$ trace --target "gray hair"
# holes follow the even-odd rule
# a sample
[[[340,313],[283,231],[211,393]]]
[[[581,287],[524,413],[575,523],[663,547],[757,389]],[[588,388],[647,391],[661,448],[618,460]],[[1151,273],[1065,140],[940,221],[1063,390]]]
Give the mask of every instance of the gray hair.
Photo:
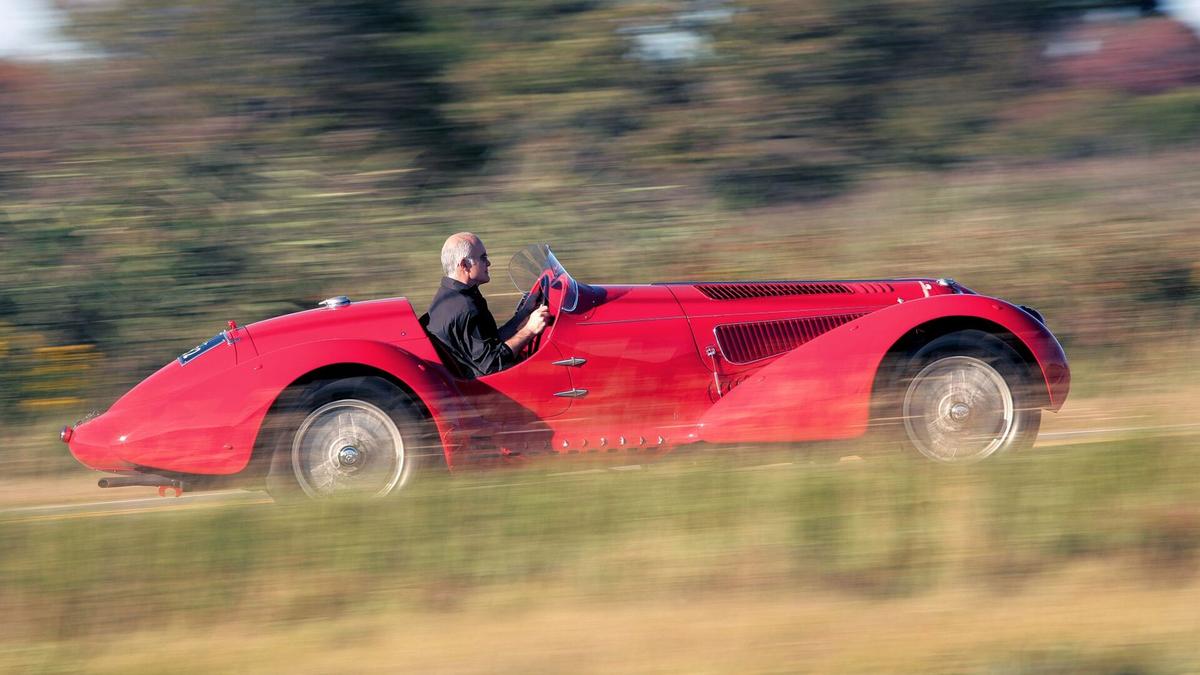
[[[444,275],[451,278],[464,260],[474,264],[470,257],[473,241],[479,238],[470,232],[462,232],[453,235],[447,239],[442,248],[441,255],[441,262]]]

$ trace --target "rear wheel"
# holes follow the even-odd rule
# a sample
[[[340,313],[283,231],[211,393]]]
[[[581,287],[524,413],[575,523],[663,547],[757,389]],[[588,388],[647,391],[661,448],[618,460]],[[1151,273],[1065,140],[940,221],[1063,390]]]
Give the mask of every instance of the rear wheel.
[[[910,359],[904,375],[895,390],[898,399],[903,441],[909,448],[934,461],[945,463],[972,463],[1001,453],[1027,449],[1034,444],[1040,424],[1040,412],[1034,394],[1036,383],[1027,366],[1015,351],[1000,339],[983,331],[965,330],[939,337],[918,350]]]
[[[435,438],[416,401],[404,390],[383,378],[367,376],[317,382],[305,389],[288,407],[277,435],[266,483],[268,491],[275,499],[351,497],[383,497],[396,493],[409,483],[415,474],[437,457]]]

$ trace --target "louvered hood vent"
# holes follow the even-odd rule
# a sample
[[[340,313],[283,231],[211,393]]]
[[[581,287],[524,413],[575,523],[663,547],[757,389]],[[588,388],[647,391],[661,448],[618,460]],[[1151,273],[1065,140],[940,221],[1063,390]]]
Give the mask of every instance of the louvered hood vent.
[[[891,283],[885,282],[856,282],[848,285],[857,293],[878,294],[891,293],[895,292],[895,288]]]
[[[864,313],[838,315],[719,325],[714,332],[721,352],[725,359],[734,364],[742,365],[788,352],[826,332],[866,315]]]
[[[759,283],[714,283],[696,284],[695,288],[707,297],[714,300],[730,300],[767,297],[808,295],[851,294],[855,292],[848,284],[829,282],[807,282],[799,283],[777,282],[761,282]]]

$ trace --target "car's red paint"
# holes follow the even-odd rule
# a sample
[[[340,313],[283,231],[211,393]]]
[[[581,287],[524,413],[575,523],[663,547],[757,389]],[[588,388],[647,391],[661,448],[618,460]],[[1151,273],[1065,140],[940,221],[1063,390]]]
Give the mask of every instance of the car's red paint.
[[[388,299],[306,311],[231,329],[225,340],[185,364],[175,360],[137,385],[102,415],[77,426],[70,436],[70,450],[84,464],[102,471],[142,471],[204,475],[247,473],[252,457],[267,446],[264,429],[276,403],[287,387],[323,375],[378,373],[408,389],[420,401],[437,430],[448,465],[552,453],[655,453],[696,441],[724,443],[852,438],[866,430],[878,372],[888,352],[921,327],[957,321],[988,327],[1011,340],[1046,384],[1045,408],[1059,410],[1069,390],[1069,369],[1060,344],[1038,319],[1014,305],[929,279],[755,284],[580,285],[575,311],[563,310],[567,276],[549,282],[549,305],[554,321],[531,356],[513,368],[475,380],[456,379],[443,364],[406,298]],[[836,319],[801,344],[745,363],[729,357],[717,331],[742,326],[753,336],[782,320],[823,320]],[[581,398],[554,395],[585,390]]]
[[[754,442],[846,438],[861,435],[867,428],[875,375],[886,353],[906,332],[930,322],[955,317],[985,320],[1019,339],[1032,353],[1047,385],[1047,409],[1060,409],[1069,386],[1066,358],[1056,339],[1028,313],[1003,301],[977,295],[942,295],[887,307],[825,333],[761,369],[711,407],[701,418],[701,439],[713,442]],[[778,401],[787,400],[789,409],[804,412],[797,415],[780,415]]]

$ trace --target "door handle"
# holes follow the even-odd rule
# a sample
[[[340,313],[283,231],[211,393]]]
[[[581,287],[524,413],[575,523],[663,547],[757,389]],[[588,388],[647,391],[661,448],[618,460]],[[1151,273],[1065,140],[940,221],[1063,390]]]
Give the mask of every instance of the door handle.
[[[553,365],[569,367],[578,367],[583,365],[586,363],[586,359],[578,357],[571,357],[569,358],[553,362]]]
[[[573,398],[581,398],[587,395],[588,390],[575,388],[569,390],[555,393],[554,396],[558,397]]]

